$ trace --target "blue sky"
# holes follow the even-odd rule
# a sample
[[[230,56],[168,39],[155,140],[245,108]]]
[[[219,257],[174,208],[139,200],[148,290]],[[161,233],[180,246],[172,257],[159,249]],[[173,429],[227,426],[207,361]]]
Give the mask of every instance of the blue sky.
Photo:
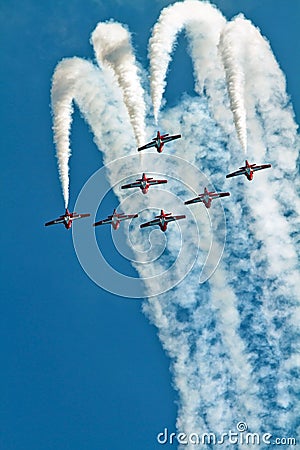
[[[139,61],[147,65],[146,48],[151,29],[162,7],[174,2],[144,1],[137,8],[134,1],[54,1],[45,5],[37,0],[20,2],[7,0],[0,8],[2,70],[1,75],[1,91],[2,203],[3,218],[1,280],[1,418],[0,447],[6,450],[87,449],[153,449],[161,447],[156,443],[156,434],[165,427],[175,430],[177,396],[173,389],[168,359],[161,347],[154,328],[141,312],[141,301],[120,298],[103,291],[91,282],[80,267],[73,248],[72,237],[62,227],[44,228],[44,222],[57,216],[63,209],[51,128],[50,95],[51,78],[57,62],[64,57],[77,56],[93,59],[93,51],[88,38],[98,22],[112,18],[129,25]],[[298,119],[300,114],[299,75],[300,65],[299,31],[300,3],[286,0],[220,0],[215,3],[228,19],[241,11],[257,25],[269,40],[276,57],[287,78],[288,90]],[[102,159],[93,141],[91,133],[77,111],[74,116],[72,131],[71,186],[70,207],[74,204],[82,186],[92,173],[102,165]],[[181,38],[183,46],[179,46],[172,65],[167,93],[170,104],[174,104],[183,91],[192,92],[192,78],[188,70],[180,72],[180,67],[192,67],[184,50],[185,40]]]

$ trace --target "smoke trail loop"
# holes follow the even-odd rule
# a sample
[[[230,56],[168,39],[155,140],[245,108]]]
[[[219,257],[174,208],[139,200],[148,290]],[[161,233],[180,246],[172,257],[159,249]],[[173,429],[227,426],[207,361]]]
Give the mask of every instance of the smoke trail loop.
[[[185,0],[187,1],[175,3],[166,8],[162,11],[158,20],[153,29],[148,48],[150,63],[150,85],[155,121],[157,124],[159,112],[166,83],[166,76],[168,67],[171,59],[171,55],[175,45],[177,35],[185,28],[190,42],[190,49],[193,62],[196,81],[196,91],[201,95],[205,86],[209,89],[216,86],[211,81],[212,76],[218,79],[221,75],[221,65],[217,53],[217,44],[219,40],[219,34],[225,23],[225,19],[220,12],[212,4],[191,0]]]
[[[108,22],[106,23],[99,23],[92,34],[91,41],[95,50],[97,60],[100,66],[107,67],[113,70],[116,76],[117,81],[123,93],[124,102],[127,108],[129,116],[134,132],[138,147],[145,143],[145,113],[146,109],[144,99],[144,92],[140,82],[138,69],[136,61],[130,41],[130,34],[120,23]]]

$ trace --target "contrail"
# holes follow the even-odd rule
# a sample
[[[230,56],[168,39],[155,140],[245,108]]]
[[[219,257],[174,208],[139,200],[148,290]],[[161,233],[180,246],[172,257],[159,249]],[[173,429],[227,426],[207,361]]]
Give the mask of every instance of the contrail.
[[[107,162],[120,156],[120,147],[124,155],[129,154],[132,150],[133,135],[129,125],[124,118],[126,112],[121,95],[114,87],[114,79],[109,72],[104,73],[96,66],[80,58],[75,57],[62,60],[57,66],[53,75],[51,93],[51,101],[53,117],[53,128],[59,172],[66,209],[69,199],[69,159],[71,154],[70,135],[74,101],[81,110],[84,103],[88,124],[92,120],[89,116],[88,104],[96,104],[99,112],[93,115],[93,124],[96,143],[100,149],[103,135],[113,133],[114,139],[107,154]],[[84,82],[81,80],[88,80],[85,84],[82,93],[78,86]],[[126,140],[124,136],[128,136],[131,141]]]
[[[209,3],[192,0],[176,3],[162,10],[159,19],[153,28],[152,35],[149,41],[150,79],[151,96],[152,100],[155,120],[157,124],[162,99],[166,84],[166,76],[171,57],[176,41],[177,35],[185,28],[188,36],[192,37],[190,47],[195,70],[196,80],[196,89],[198,93],[202,93],[203,89],[209,81],[216,70],[217,48],[220,33],[226,22],[220,11]]]
[[[247,131],[246,112],[244,100],[245,78],[244,70],[245,64],[245,60],[248,56],[248,44],[250,44],[247,34],[247,31],[242,22],[235,21],[226,24],[220,36],[219,48],[223,63],[226,76],[227,85],[230,102],[230,108],[232,112],[237,135],[245,154],[247,151]]]
[[[277,380],[273,382],[277,402],[276,419],[281,430],[295,430],[295,423],[299,409],[295,403],[294,385],[296,381],[291,372],[300,370],[299,351],[296,345],[289,345],[284,341],[289,337],[297,342],[299,334],[299,291],[300,287],[299,270],[299,259],[296,252],[295,227],[299,220],[300,207],[297,189],[298,172],[297,164],[299,140],[293,112],[286,94],[286,84],[285,79],[274,57],[269,44],[261,35],[258,29],[248,20],[238,16],[232,23],[233,32],[242,28],[247,39],[245,43],[248,53],[244,62],[246,107],[249,112],[248,127],[249,147],[255,161],[267,161],[272,163],[273,167],[269,173],[257,175],[251,185],[246,184],[245,200],[249,206],[251,221],[249,225],[250,235],[254,236],[256,241],[261,243],[261,249],[254,248],[251,257],[256,267],[264,267],[264,275],[269,282],[262,283],[262,294],[264,302],[260,309],[267,322],[266,333],[268,344],[273,348],[272,357],[273,363],[276,367]],[[267,385],[263,385],[262,395],[268,392]],[[266,370],[267,364],[258,370]],[[270,414],[270,426],[274,420]],[[277,327],[280,317],[280,329]],[[293,404],[293,411],[289,408]]]
[[[75,90],[74,87],[74,81],[79,77],[79,73],[73,73],[71,79],[64,77],[63,68],[65,64],[63,60],[59,66],[59,67],[54,73],[52,81],[51,97],[51,101],[53,117],[53,124],[54,142],[56,146],[56,154],[58,161],[59,176],[61,183],[65,206],[67,209],[69,200],[69,158],[71,154],[70,143],[70,131],[72,120],[73,107],[72,102]]]
[[[241,324],[238,311],[239,291],[229,283],[230,275],[221,262],[217,271],[209,280],[208,284],[199,286],[197,276],[201,267],[197,267],[177,289],[175,293],[170,293],[145,305],[145,310],[153,322],[158,326],[160,338],[174,361],[174,376],[182,401],[178,418],[179,429],[183,429],[191,432],[201,426],[202,411],[211,411],[206,416],[205,430],[224,429],[232,424],[234,417],[247,417],[249,424],[258,431],[260,427],[259,416],[263,416],[263,409],[258,395],[259,389],[252,375],[252,368],[246,345],[239,332]],[[226,163],[226,157],[223,146],[224,137],[220,129],[215,130],[215,122],[208,118],[208,109],[206,100],[197,100],[189,98],[178,107],[163,113],[162,123],[165,129],[181,124],[187,136],[181,144],[180,149],[187,159],[203,166],[210,179],[218,182],[221,189],[224,188],[225,178],[220,176]],[[223,382],[232,393],[232,403],[222,404],[220,392],[215,390],[215,384],[210,380],[224,376]],[[204,233],[203,208],[195,205],[193,212],[198,213],[197,217],[198,225],[201,230],[201,249],[209,242],[209,237]],[[216,224],[215,234],[218,238],[218,204],[214,204],[210,214]],[[183,345],[176,343],[175,335],[179,337],[183,323],[187,343]],[[198,393],[198,398],[191,399],[191,382]],[[185,320],[175,320],[180,311],[184,311]],[[180,179],[185,179],[180,168],[176,168]],[[184,366],[176,364],[177,359],[185,361]],[[174,313],[170,313],[170,302],[174,309]],[[190,353],[194,346],[192,360]],[[170,341],[170,335],[174,334],[174,338]],[[161,304],[161,308],[157,308],[157,303]],[[227,231],[235,233],[236,229]],[[218,336],[223,340],[218,342]],[[227,385],[226,378],[231,386]],[[186,230],[189,235],[191,231]]]
[[[93,33],[91,39],[96,55],[97,60],[100,66],[112,69],[115,74],[118,83],[123,93],[124,102],[126,106],[135,135],[137,145],[140,146],[145,143],[145,112],[146,110],[144,98],[144,92],[140,81],[139,72],[131,44],[130,34],[120,23],[108,22],[106,23],[99,23]]]
[[[152,94],[154,109],[158,112],[164,87],[164,81],[171,56],[171,52],[178,32],[185,26],[189,43],[189,47],[194,67],[195,81],[195,88],[198,93],[202,93],[205,85],[209,101],[208,107],[212,107],[215,117],[221,119],[222,127],[227,128],[228,116],[224,110],[224,92],[225,82],[217,47],[221,31],[226,22],[221,13],[209,4],[197,2],[186,2],[173,5],[163,10],[157,23],[154,28],[149,47],[150,63],[152,74],[153,87]],[[224,337],[228,335],[226,342],[229,351],[228,356],[231,366],[231,370],[241,399],[249,417],[255,408],[251,421],[255,421],[254,417],[261,408],[257,395],[258,390],[252,378],[247,375],[251,373],[250,365],[245,354],[246,348],[238,333],[239,319],[236,313],[237,299],[230,286],[226,284],[226,271],[221,277],[213,276],[209,281],[211,288],[211,298],[219,315],[218,320]],[[225,170],[227,155],[218,152],[218,156],[212,157],[208,149],[217,149],[208,137],[203,148],[199,148],[202,138],[203,128],[207,134],[207,124],[202,128],[201,123],[201,115],[199,110],[194,111],[188,122],[187,118],[190,107],[186,104],[180,108],[184,111],[184,116],[175,119],[173,114],[168,110],[168,119],[164,119],[165,129],[170,129],[176,122],[184,129],[186,145],[181,144],[181,149],[189,160],[199,163],[201,157],[210,159],[203,161],[207,171],[211,177],[215,171],[218,164],[221,172]],[[197,117],[198,126],[195,130],[194,121]],[[225,291],[227,301],[222,301]],[[220,278],[224,281],[220,288]],[[182,414],[186,419],[190,415]],[[193,141],[196,132],[197,140]],[[156,104],[154,99],[159,99]],[[158,79],[160,83],[155,84]]]

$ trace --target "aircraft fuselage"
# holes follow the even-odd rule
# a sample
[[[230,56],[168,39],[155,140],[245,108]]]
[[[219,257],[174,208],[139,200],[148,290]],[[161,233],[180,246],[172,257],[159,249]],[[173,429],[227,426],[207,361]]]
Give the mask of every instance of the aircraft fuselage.
[[[70,229],[72,225],[72,221],[70,217],[71,216],[66,216],[64,217],[64,221],[63,223],[66,229]]]
[[[251,167],[247,167],[245,170],[245,174],[247,178],[247,180],[251,181],[252,179],[253,181],[253,170],[251,170]]]
[[[142,181],[141,184],[141,189],[143,194],[147,194],[149,187],[148,183],[146,182],[148,181]]]
[[[157,152],[161,153],[163,150],[164,143],[163,143],[161,139],[157,139],[156,142],[156,146],[155,144],[157,151]]]
[[[117,217],[113,216],[112,218],[112,222],[111,223],[114,230],[117,230],[119,228],[120,222]]]
[[[164,218],[163,216],[160,220],[160,224],[159,225],[162,231],[165,232],[167,229],[167,225],[168,223]]]
[[[211,198],[209,195],[205,195],[203,198],[203,202],[206,207],[206,208],[210,208],[211,206],[212,199]]]

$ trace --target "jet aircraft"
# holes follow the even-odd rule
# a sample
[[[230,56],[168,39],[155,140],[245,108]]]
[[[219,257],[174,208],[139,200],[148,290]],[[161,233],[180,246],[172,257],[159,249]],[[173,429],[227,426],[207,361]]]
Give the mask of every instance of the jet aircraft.
[[[127,215],[123,213],[118,213],[117,214],[116,209],[114,209],[113,214],[108,216],[106,219],[99,221],[93,224],[93,226],[97,226],[105,224],[111,224],[114,230],[116,230],[119,228],[120,222],[125,220],[138,217],[138,214],[131,215]]]
[[[210,208],[212,200],[218,198],[228,196],[231,194],[228,192],[209,192],[205,186],[204,190],[204,193],[200,194],[196,198],[183,202],[187,205],[199,202],[203,202],[206,207],[206,208]]]
[[[45,226],[48,226],[63,223],[66,229],[70,229],[72,225],[72,221],[78,219],[91,216],[89,215],[91,214],[79,214],[75,212],[69,212],[69,210],[67,208],[65,211],[65,214],[60,216],[60,217],[52,221],[45,223]]]
[[[261,164],[263,165],[250,164],[246,159],[245,164],[245,166],[241,167],[236,171],[226,175],[226,178],[229,178],[241,175],[245,175],[250,182],[253,178],[254,172],[257,171],[272,167],[271,166],[271,164]]]
[[[151,226],[158,225],[163,232],[167,231],[167,227],[169,222],[178,220],[186,218],[186,216],[184,215],[172,216],[172,213],[165,213],[162,209],[160,215],[154,217],[156,218],[148,222],[144,223],[140,225],[140,228],[143,228]]]
[[[145,173],[143,173],[141,179],[137,179],[136,182],[121,186],[121,189],[135,188],[138,187],[140,188],[143,194],[147,194],[148,190],[150,186],[155,185],[166,183],[167,183],[167,180],[156,180],[152,178],[151,177],[147,178]]]
[[[156,137],[152,139],[152,141],[143,146],[138,148],[138,152],[149,148],[154,147],[156,148],[157,152],[161,153],[163,150],[164,144],[170,141],[181,138],[181,134],[175,135],[171,135],[167,134],[161,135],[159,131],[157,131],[157,133]]]

